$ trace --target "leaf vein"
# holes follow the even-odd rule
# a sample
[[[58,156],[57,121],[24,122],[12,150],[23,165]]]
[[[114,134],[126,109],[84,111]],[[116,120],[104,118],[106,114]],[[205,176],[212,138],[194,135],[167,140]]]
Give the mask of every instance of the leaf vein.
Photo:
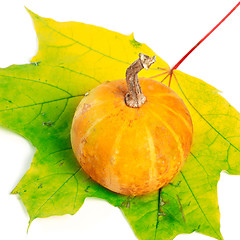
[[[155,230],[155,235],[154,240],[156,240],[158,227],[159,223],[159,219],[161,211],[161,193],[162,189],[161,187],[158,191],[158,200],[157,205],[158,203],[157,208],[157,216]]]
[[[86,45],[65,34],[55,29],[49,25],[43,20],[39,18],[37,19],[44,24],[50,29],[60,35],[80,45],[92,51],[111,59],[125,64],[130,65],[129,63],[118,59],[113,57],[109,55],[107,55],[97,50],[92,48],[92,47]]]
[[[74,176],[74,177],[76,181],[77,185],[77,189],[74,201],[73,210],[75,209],[76,205],[77,197],[79,189],[78,186],[79,188],[78,184],[79,185],[78,181],[75,175]]]
[[[198,163],[202,168],[203,169],[207,176],[208,182],[211,187],[212,190],[212,184],[211,184],[209,179],[209,175],[206,170],[202,164],[192,152],[189,153],[193,156],[193,157]]]
[[[173,74],[179,87],[179,88],[181,91],[183,95],[190,105],[197,113],[210,127],[226,141],[233,147],[238,151],[240,152],[240,150],[225,137],[210,123],[207,119],[203,117],[203,116],[194,106],[190,101],[183,91],[175,75],[176,74]]]
[[[35,120],[38,118],[42,111],[43,105],[42,103],[40,106],[40,109],[36,116],[29,122],[24,125],[29,125],[30,124]]]
[[[66,102],[61,112],[57,118],[53,123],[53,124],[57,124],[56,123],[64,113],[67,107],[69,99],[66,99]]]
[[[80,95],[75,95],[67,97],[56,99],[48,101],[38,103],[34,104],[31,104],[23,106],[13,108],[5,109],[1,109],[0,112],[10,111],[24,108],[37,106],[42,104],[46,104],[59,101],[69,99],[78,97],[85,96],[84,94],[78,94]]]
[[[54,85],[50,84],[46,82],[43,82],[32,79],[25,78],[13,76],[1,75],[0,76],[1,77],[11,78],[18,79],[24,81],[28,81],[36,83],[45,85],[55,88],[64,92],[71,96],[73,95],[71,94],[67,91],[61,88]]]
[[[82,73],[66,67],[64,66],[58,66],[48,65],[44,64],[47,66],[52,67],[61,68],[66,70],[80,75],[85,76],[94,80],[99,83],[103,83],[101,81],[89,75]]]
[[[186,178],[182,172],[181,170],[180,172],[181,174],[185,182],[186,182],[187,186],[191,193],[199,208],[206,220],[209,225],[213,230],[215,233],[219,238],[220,239],[222,239],[216,231],[215,229],[210,222],[206,215],[197,199],[197,198],[193,192],[193,191],[190,186]]]
[[[39,181],[40,180],[52,177],[52,176],[61,175],[70,175],[74,173],[55,173],[57,174],[52,174],[39,178],[36,179],[32,181],[30,181],[20,188],[17,189],[17,191],[14,191],[14,189],[12,193],[15,193],[13,194],[17,193],[22,189],[30,185]]]
[[[31,219],[35,219],[37,215],[40,211],[50,199],[51,201],[53,197],[65,184],[67,184],[68,181],[78,173],[81,168],[80,168],[68,178],[55,192],[41,205],[35,213],[33,217],[31,217]]]

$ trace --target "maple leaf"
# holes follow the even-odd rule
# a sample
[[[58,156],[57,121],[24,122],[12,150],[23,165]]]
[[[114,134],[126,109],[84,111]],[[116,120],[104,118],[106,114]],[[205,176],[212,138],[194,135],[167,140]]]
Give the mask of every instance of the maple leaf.
[[[90,179],[81,169],[76,161],[71,148],[70,139],[70,131],[73,115],[77,106],[84,95],[90,90],[105,81],[124,79],[126,68],[137,58],[139,51],[151,56],[155,53],[144,44],[137,42],[132,35],[128,36],[87,24],[72,22],[59,23],[51,19],[43,18],[29,11],[33,19],[39,42],[39,50],[37,54],[32,60],[32,64],[20,65],[14,65],[4,69],[0,69],[0,124],[23,136],[30,141],[37,149],[30,168],[21,180],[12,193],[19,194],[30,216],[30,223],[35,219],[54,215],[75,214],[83,203],[86,197],[96,197],[104,199],[122,210],[139,239],[157,239],[161,240],[172,239],[179,234],[196,231],[218,239],[222,239],[219,222],[220,218],[217,200],[217,184],[221,171],[225,170],[230,174],[240,174],[240,139],[239,135],[240,125],[240,114],[223,98],[219,95],[217,90],[203,81],[176,70],[171,71],[168,65],[158,56],[154,67],[147,71],[142,71],[139,76],[152,77],[158,81],[171,82],[171,88],[181,97],[188,108],[192,117],[194,129],[193,144],[190,155],[181,171],[172,183],[157,192],[139,197],[129,197],[116,194],[100,186]]]

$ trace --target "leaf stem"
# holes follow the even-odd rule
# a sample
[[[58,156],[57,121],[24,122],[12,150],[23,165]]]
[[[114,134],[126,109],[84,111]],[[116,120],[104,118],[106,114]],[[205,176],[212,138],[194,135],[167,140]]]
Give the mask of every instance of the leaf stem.
[[[185,55],[184,56],[179,62],[177,62],[171,70],[172,73],[172,70],[176,70],[183,61],[198,47],[205,39],[211,35],[211,33],[215,30],[230,16],[237,8],[240,4],[240,0],[235,7],[218,23],[215,27],[200,40],[189,52]]]

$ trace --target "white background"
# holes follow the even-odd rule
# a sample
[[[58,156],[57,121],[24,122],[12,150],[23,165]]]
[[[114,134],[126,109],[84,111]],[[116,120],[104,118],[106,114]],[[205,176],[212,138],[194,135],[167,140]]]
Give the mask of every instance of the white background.
[[[12,64],[27,64],[37,51],[37,40],[31,19],[25,9],[24,5],[39,15],[52,18],[59,21],[79,21],[100,26],[126,34],[134,33],[137,41],[146,43],[150,47],[171,66],[172,66],[217,23],[238,2],[233,0],[153,0],[121,0],[117,1],[97,0],[67,0],[63,1],[59,0],[9,0],[5,1],[1,0],[0,5],[0,67],[6,67]],[[24,207],[18,197],[9,194],[29,167],[35,150],[32,145],[19,136],[8,131],[0,128],[0,239],[36,240],[41,239],[47,240],[56,239],[110,240],[137,240],[120,211],[102,200],[87,199],[83,207],[73,216],[68,215],[34,220],[27,235],[28,216]],[[222,91],[222,95],[240,112],[239,76],[240,62],[240,6],[233,15],[196,50],[186,60],[178,69],[200,78]],[[222,173],[218,186],[221,217],[221,230],[225,240],[240,240],[240,176],[232,176]],[[189,235],[180,235],[174,239],[180,240],[206,240],[211,238],[196,233]]]

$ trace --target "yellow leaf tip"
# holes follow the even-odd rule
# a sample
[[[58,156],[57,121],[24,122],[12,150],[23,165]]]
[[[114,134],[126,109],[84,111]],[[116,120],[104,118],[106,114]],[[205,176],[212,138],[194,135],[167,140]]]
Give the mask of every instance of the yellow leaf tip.
[[[31,15],[35,14],[30,10],[30,9],[25,6],[24,6],[27,12]]]
[[[15,187],[10,193],[11,195],[18,194],[18,192]]]
[[[142,46],[142,43],[139,42],[135,40],[134,35],[134,33],[133,33],[129,35],[130,39],[130,43],[134,48],[138,48]]]
[[[27,12],[28,12],[32,19],[37,18],[42,18],[37,14],[35,13],[25,6],[24,6]]]
[[[128,36],[132,39],[134,39],[134,32],[133,32]]]

